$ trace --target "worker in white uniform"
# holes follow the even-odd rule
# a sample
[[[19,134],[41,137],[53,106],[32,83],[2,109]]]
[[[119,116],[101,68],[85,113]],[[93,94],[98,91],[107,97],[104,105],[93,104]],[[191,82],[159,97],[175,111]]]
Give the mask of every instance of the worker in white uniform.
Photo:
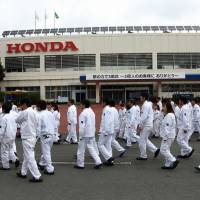
[[[160,150],[160,153],[164,156],[165,160],[165,165],[160,168],[163,169],[172,169],[176,168],[179,162],[171,153],[170,150],[171,146],[175,139],[176,135],[176,121],[172,105],[169,102],[164,105],[163,106],[164,118],[161,123],[160,130],[160,135],[162,139]]]
[[[114,133],[114,116],[111,108],[107,99],[106,98],[103,102],[104,106],[102,113],[100,127],[99,133],[100,133],[98,144],[99,150],[103,157],[106,161],[104,164],[107,166],[113,166],[114,164],[114,159],[110,150],[112,147],[111,148],[112,137]]]
[[[77,135],[76,131],[77,119],[77,109],[75,105],[74,106],[74,101],[72,98],[70,101],[69,99],[68,106],[69,106],[68,109],[67,114],[68,128],[67,126],[68,134],[66,140],[69,143],[73,144],[77,144]]]
[[[79,118],[79,140],[77,154],[77,164],[73,167],[79,169],[84,169],[85,151],[87,149],[89,151],[90,155],[94,160],[95,161],[95,165],[94,168],[97,169],[101,168],[102,164],[101,160],[98,154],[97,153],[96,148],[94,144],[95,140],[95,130],[96,132],[95,123],[95,115],[93,111],[90,106],[90,102],[87,100],[85,100],[81,102],[81,106],[83,110],[80,115]]]
[[[197,132],[199,136],[200,132],[200,122],[199,124],[200,120],[200,107],[197,103],[196,99],[192,99],[191,103],[192,105],[192,109],[193,113],[191,114],[193,114],[192,123],[192,130],[193,128],[192,132],[194,132],[192,133]]]
[[[45,101],[42,100],[38,102],[37,107],[39,113],[38,116],[39,120],[38,131],[41,143],[41,149],[42,153],[40,161],[38,164],[39,168],[42,170],[44,170],[44,174],[49,175],[54,175],[54,167],[52,164],[51,155],[51,151],[53,143],[53,139],[55,131],[55,120],[52,112],[48,111],[46,106],[47,106]]]
[[[137,142],[139,140],[139,136],[137,134],[137,128],[139,121],[138,116],[139,118],[138,114],[139,116],[138,112],[141,112],[137,109],[139,108],[135,105],[135,101],[133,100],[128,100],[127,105],[127,119],[126,123],[127,137],[126,147],[127,149],[131,147],[133,142],[134,143]]]
[[[177,158],[187,158],[191,157],[194,151],[189,145],[189,140],[191,135],[192,129],[192,114],[190,110],[189,106],[185,97],[180,97],[179,102],[180,109],[179,118],[178,130],[177,141],[181,149],[181,154],[177,156],[179,157]]]
[[[153,115],[154,113],[153,118],[153,133],[152,138],[159,138],[160,134],[160,129],[161,119],[162,121],[161,117],[161,113],[160,108],[157,104],[153,104]]]
[[[0,136],[1,150],[1,154],[2,168],[0,168],[0,169],[5,170],[6,170],[10,169],[9,160],[12,160],[14,163],[15,161],[15,166],[18,167],[20,163],[16,155],[14,154],[10,155],[10,151],[12,150],[14,141],[15,141],[17,129],[17,125],[15,121],[15,117],[11,114],[12,104],[8,102],[2,105],[3,113],[2,119],[1,121]]]
[[[57,104],[54,104],[52,105],[53,109],[53,114],[55,121],[55,130],[54,139],[54,143],[59,144],[60,140],[59,136],[60,137],[59,131],[60,123],[60,117],[61,117],[58,106]]]
[[[123,139],[124,134],[125,130],[126,118],[126,109],[124,103],[125,102],[120,101],[119,106],[120,107],[119,110],[119,119],[120,123],[119,121],[120,125],[120,128],[118,137],[121,139]]]
[[[120,128],[119,115],[118,111],[115,106],[115,102],[116,101],[112,100],[110,102],[111,111],[113,112],[114,118],[114,134],[112,136],[111,147],[113,147],[109,150],[111,151],[110,153],[112,154],[112,148],[113,148],[117,151],[119,152],[119,157],[121,157],[125,154],[126,150],[122,147],[116,139],[117,135],[119,132]]]
[[[154,153],[154,158],[155,158],[159,155],[160,149],[157,148],[149,139],[149,137],[152,131],[153,125],[153,114],[152,103],[148,101],[147,102],[148,96],[148,95],[144,93],[145,94],[141,94],[140,98],[141,104],[142,102],[141,115],[139,127],[140,137],[139,141],[140,157],[136,158],[138,160],[147,160],[147,155],[146,150],[147,148],[152,152]]]
[[[21,130],[21,135],[23,151],[24,158],[22,166],[21,171],[17,173],[17,176],[21,178],[26,178],[28,170],[30,171],[33,177],[33,178],[29,180],[32,182],[42,182],[41,173],[39,172],[37,164],[35,158],[35,152],[36,138],[38,123],[38,119],[35,113],[30,104],[30,101],[27,99],[23,99],[21,102],[21,110],[22,110],[16,120],[16,122],[20,124]]]

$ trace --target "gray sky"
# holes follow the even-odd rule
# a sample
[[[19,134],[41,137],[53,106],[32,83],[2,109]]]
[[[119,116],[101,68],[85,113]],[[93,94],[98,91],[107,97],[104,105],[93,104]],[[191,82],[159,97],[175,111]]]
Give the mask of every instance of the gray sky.
[[[53,27],[53,15],[54,9],[59,16],[59,18],[56,22],[56,27],[67,27],[90,26],[137,25],[200,25],[200,0],[0,0],[0,35],[4,30],[25,29],[29,29],[34,28],[34,17],[35,9],[39,17],[39,20],[37,24],[37,28],[44,28],[44,18],[45,8],[48,16],[47,23],[47,27]]]

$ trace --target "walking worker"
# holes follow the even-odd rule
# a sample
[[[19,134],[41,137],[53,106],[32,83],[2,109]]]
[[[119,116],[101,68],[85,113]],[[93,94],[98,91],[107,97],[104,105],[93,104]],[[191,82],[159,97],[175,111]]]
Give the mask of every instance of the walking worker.
[[[160,135],[162,139],[162,141],[160,149],[160,153],[164,156],[165,160],[165,165],[162,167],[160,168],[165,169],[172,169],[176,168],[179,162],[171,153],[170,150],[171,146],[175,139],[176,135],[176,121],[173,109],[171,104],[169,102],[164,105],[163,106],[163,111],[165,116],[161,123],[160,130]]]
[[[35,158],[35,151],[36,139],[38,123],[38,119],[36,114],[32,107],[31,107],[29,99],[23,99],[21,102],[21,108],[22,110],[16,120],[17,123],[20,124],[21,130],[21,135],[23,151],[24,158],[22,166],[21,171],[17,173],[17,176],[21,178],[26,178],[28,170],[30,171],[33,177],[30,181],[31,182],[42,182],[41,173],[39,172],[37,164]]]
[[[94,160],[95,161],[95,165],[94,167],[95,169],[99,169],[102,165],[102,163],[95,146],[95,130],[96,132],[95,123],[95,115],[93,111],[90,106],[90,102],[87,100],[85,100],[81,102],[81,106],[83,110],[80,115],[79,118],[79,140],[77,154],[77,163],[74,167],[78,169],[84,169],[85,151],[87,148],[91,156]]]

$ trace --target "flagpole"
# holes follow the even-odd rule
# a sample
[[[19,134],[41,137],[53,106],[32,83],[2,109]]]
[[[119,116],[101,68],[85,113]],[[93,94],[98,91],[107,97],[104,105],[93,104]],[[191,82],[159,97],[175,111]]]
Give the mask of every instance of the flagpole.
[[[46,8],[45,10],[45,30],[46,28]]]
[[[36,9],[35,11],[35,30],[36,28]]]
[[[54,11],[54,29],[55,27],[55,9]]]

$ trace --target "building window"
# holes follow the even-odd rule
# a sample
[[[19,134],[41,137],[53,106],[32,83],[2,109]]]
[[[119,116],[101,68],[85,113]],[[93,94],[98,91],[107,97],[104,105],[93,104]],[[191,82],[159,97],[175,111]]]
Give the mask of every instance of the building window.
[[[194,69],[200,68],[200,53],[158,53],[157,57],[158,69]]]
[[[45,67],[46,71],[57,71],[62,70],[60,71],[67,70],[74,71],[91,70],[95,70],[96,66],[96,56],[93,54],[78,54],[76,55],[53,55],[55,56],[49,55],[45,56]]]
[[[162,92],[169,92],[173,93],[182,92],[200,92],[200,84],[163,84],[162,87]]]
[[[5,57],[5,68],[6,72],[39,72],[40,70],[40,56],[25,56],[23,57]]]
[[[132,53],[128,54],[101,54],[100,56],[101,64],[101,68],[104,69],[109,69],[109,67],[114,67],[121,70],[134,69],[132,70],[139,69],[152,69],[152,54],[150,53]]]

